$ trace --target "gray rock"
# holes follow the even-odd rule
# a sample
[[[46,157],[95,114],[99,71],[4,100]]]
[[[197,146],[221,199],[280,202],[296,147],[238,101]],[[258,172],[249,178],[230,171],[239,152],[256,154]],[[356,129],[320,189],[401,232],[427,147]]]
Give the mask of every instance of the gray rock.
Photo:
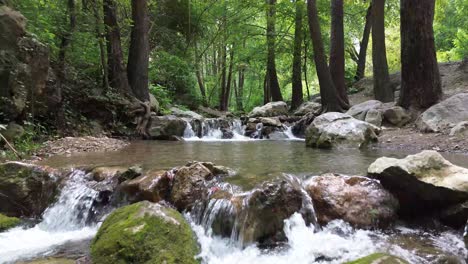
[[[180,117],[198,119],[203,119],[203,116],[195,112],[188,110],[183,110],[175,107],[171,107],[170,110],[172,115],[177,116],[175,117]]]
[[[388,123],[395,126],[400,127],[404,126],[405,125],[409,122],[411,121],[411,116],[408,112],[408,111],[403,108],[399,106],[392,106],[394,107],[387,108],[384,112],[384,120]]]
[[[421,114],[416,123],[417,127],[424,132],[440,132],[450,128],[463,121],[468,121],[468,93],[459,93],[431,107]]]
[[[378,140],[377,135],[380,131],[380,129],[374,125],[363,121],[358,120],[349,115],[335,112],[330,112],[315,118],[311,125],[306,129],[306,145],[310,147],[323,148],[342,147],[340,146],[349,147],[363,147],[370,143]]]
[[[152,116],[151,121],[151,126],[149,130],[149,134],[152,138],[156,139],[160,139],[169,138],[173,136],[179,137],[183,137],[185,129],[188,123],[183,119],[172,115],[166,116]]]
[[[159,111],[160,106],[158,101],[153,94],[151,94],[149,95],[150,99],[150,105],[151,111],[155,112],[156,113],[160,112]]]
[[[251,117],[273,117],[277,116],[286,115],[288,114],[288,108],[286,103],[284,102],[279,101],[277,102],[272,102],[268,103],[263,106],[259,107],[255,107],[249,114],[248,116]]]
[[[452,128],[450,132],[450,136],[458,137],[463,138],[468,138],[468,121],[458,123],[455,127]]]
[[[377,100],[370,100],[359,104],[355,105],[350,108],[347,112],[346,114],[347,114],[359,120],[360,120],[364,121],[366,118],[367,112],[371,110],[375,110],[380,109],[383,105],[383,103]]]
[[[265,126],[283,127],[281,126],[283,126],[280,120],[277,118],[261,117],[259,121]]]
[[[295,116],[303,116],[309,113],[318,114],[321,110],[321,105],[319,102],[307,101],[309,102],[305,102],[299,106],[299,107],[294,113]]]
[[[383,119],[383,115],[381,111],[376,109],[372,109],[367,112],[367,113],[364,121],[374,125],[378,127],[380,127],[382,124]]]
[[[453,165],[435,151],[424,151],[414,155],[410,155],[403,159],[399,159],[383,157],[378,159],[368,167],[368,175],[379,180],[385,188],[391,192],[399,201],[402,214],[412,216],[420,216],[430,214],[464,202],[468,200],[468,169]]]

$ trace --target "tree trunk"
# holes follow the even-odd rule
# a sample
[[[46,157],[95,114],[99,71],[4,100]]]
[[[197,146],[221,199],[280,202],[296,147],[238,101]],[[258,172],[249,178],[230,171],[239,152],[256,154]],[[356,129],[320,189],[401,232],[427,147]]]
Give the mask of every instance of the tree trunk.
[[[103,37],[103,33],[101,31],[102,20],[100,12],[99,12],[97,0],[93,0],[93,11],[95,18],[96,25],[95,28],[96,33],[99,47],[101,64],[101,71],[103,75],[102,78],[102,84],[105,92],[106,91],[107,92],[109,88],[108,68],[107,67],[106,56],[104,44],[105,41]]]
[[[305,29],[304,32],[304,61],[303,68],[305,85],[306,85],[307,96],[307,100],[310,100],[311,96],[310,95],[309,85],[307,73],[307,65],[308,51],[308,47],[307,38],[306,40],[307,33]]]
[[[229,108],[229,103],[231,95],[232,75],[233,71],[234,57],[234,48],[235,47],[231,46],[230,55],[230,61],[229,65],[228,76],[226,86],[226,90],[225,92],[223,105],[224,107],[222,111],[227,111]]]
[[[303,102],[303,92],[301,70],[302,66],[301,62],[302,58],[302,36],[303,4],[301,0],[296,0],[295,29],[294,45],[293,58],[292,85],[292,92],[291,109],[293,110],[299,107]]]
[[[244,76],[245,72],[244,65],[240,65],[242,66],[239,66],[238,75],[238,82],[237,89],[236,100],[237,110],[240,111],[244,111],[243,103],[243,99],[244,81],[245,83]]]
[[[121,44],[120,30],[118,26],[117,19],[117,13],[116,6],[114,0],[103,0],[104,23],[106,27],[107,60],[109,79],[109,85],[124,94],[131,95],[132,93],[129,84],[126,71],[124,65],[123,58],[123,54]]]
[[[221,67],[221,83],[220,87],[221,89],[219,96],[219,110],[221,111],[225,111],[226,107],[225,103],[225,99],[227,91],[227,53],[226,49],[227,49],[226,45],[223,43],[221,50],[221,58],[220,60],[221,64],[220,69]]]
[[[355,76],[355,80],[356,82],[360,80],[365,77],[365,70],[367,53],[367,49],[370,35],[372,24],[372,2],[371,2],[367,10],[364,29],[363,35],[362,39],[360,43],[360,48],[358,57],[357,68]]]
[[[276,20],[276,0],[267,0],[267,44],[268,48],[267,63],[267,83],[266,87],[270,91],[265,95],[271,95],[271,101],[283,101],[283,99],[280,88],[277,75],[275,58],[276,32],[275,28]],[[270,98],[267,98],[264,94],[265,102],[269,102]]]
[[[440,101],[442,95],[441,82],[437,60],[434,40],[433,23],[434,16],[435,0],[414,1],[408,0],[401,0],[401,60],[402,64],[401,75],[401,93],[399,101],[399,105],[406,108],[425,109]]]
[[[349,103],[345,81],[345,64],[344,35],[343,12],[343,0],[331,0],[331,34],[330,41],[331,45],[330,50],[330,59],[329,67],[331,76],[336,90],[342,101],[348,105]]]
[[[148,13],[147,0],[132,0],[132,17],[133,23],[132,27],[130,44],[127,68],[128,80],[134,94],[136,98],[143,102],[149,101],[148,73],[149,65],[149,53],[150,49],[149,44],[149,18]]]
[[[322,112],[343,112],[346,107],[346,103],[341,100],[333,83],[331,75],[327,64],[327,60],[324,49],[318,17],[318,12],[316,6],[316,0],[308,0],[307,4],[308,10],[308,16],[309,26],[314,52],[314,59],[316,67],[316,70],[319,81],[322,106]]]
[[[206,107],[208,106],[207,103],[206,92],[205,83],[204,85],[203,71],[200,66],[200,62],[202,59],[203,58],[199,58],[197,44],[196,40],[194,41],[195,59],[195,71],[197,80],[202,98],[202,105]]]
[[[385,11],[385,0],[373,0],[372,9],[372,49],[373,67],[374,95],[375,99],[384,102],[394,102],[394,92],[390,83],[386,53],[385,36]]]

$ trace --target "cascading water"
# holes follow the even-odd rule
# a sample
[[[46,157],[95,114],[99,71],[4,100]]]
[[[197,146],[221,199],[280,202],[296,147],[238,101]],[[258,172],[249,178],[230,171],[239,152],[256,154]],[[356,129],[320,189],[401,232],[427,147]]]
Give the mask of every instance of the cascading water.
[[[0,263],[13,263],[18,260],[22,259],[26,259],[40,255],[46,254],[56,246],[61,245],[70,241],[78,241],[92,238],[97,231],[98,226],[94,224],[90,225],[87,224],[92,211],[93,202],[98,197],[98,192],[92,189],[87,186],[86,173],[80,170],[75,170],[69,177],[69,179],[62,190],[57,202],[46,210],[43,215],[43,221],[31,228],[25,229],[21,227],[15,228],[0,234]]]

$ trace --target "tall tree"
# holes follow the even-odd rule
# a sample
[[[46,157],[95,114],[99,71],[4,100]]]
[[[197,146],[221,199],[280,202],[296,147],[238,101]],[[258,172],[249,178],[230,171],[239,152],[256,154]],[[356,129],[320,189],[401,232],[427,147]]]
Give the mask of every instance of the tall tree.
[[[355,76],[355,81],[358,81],[365,77],[365,71],[367,52],[368,45],[372,24],[372,1],[371,1],[367,10],[366,16],[365,19],[365,24],[362,39],[360,43],[360,47],[358,57],[357,68]]]
[[[394,102],[394,92],[390,82],[386,53],[385,36],[385,0],[373,0],[372,7],[372,48],[373,70],[374,95],[375,99],[384,102]]]
[[[149,61],[149,22],[147,0],[132,0],[132,18],[133,22],[132,26],[129,52],[127,68],[128,80],[131,88],[136,98],[143,102],[149,101],[148,73]]]
[[[345,67],[344,34],[343,9],[343,0],[331,0],[331,33],[330,42],[331,42],[329,63],[330,73],[336,90],[342,101],[348,105],[349,103],[345,81]]]
[[[103,0],[104,23],[106,27],[107,60],[108,67],[109,83],[110,86],[122,93],[130,95],[132,94],[129,84],[124,64],[123,55],[121,44],[121,38],[120,31],[117,20],[117,8],[114,0]]]
[[[313,45],[314,57],[317,75],[319,80],[321,100],[322,104],[322,112],[343,112],[347,108],[347,104],[341,99],[334,85],[329,69],[324,49],[316,4],[316,0],[308,0],[307,4],[309,28]]]
[[[427,108],[438,102],[442,95],[440,75],[437,62],[434,38],[433,25],[435,4],[435,0],[414,1],[412,0],[401,0],[400,4],[401,20],[401,60],[402,64],[401,73],[401,93],[399,101],[399,105],[406,108],[423,109]]]
[[[302,59],[302,39],[303,35],[302,31],[303,23],[303,10],[304,8],[302,0],[296,0],[295,4],[296,8],[295,19],[295,31],[294,42],[293,59],[292,82],[292,92],[291,109],[293,110],[299,107],[303,102],[303,91],[301,71],[302,65],[301,63]]]
[[[275,26],[276,22],[276,0],[267,0],[267,28],[266,32],[267,36],[267,46],[268,51],[267,60],[267,68],[265,84],[265,88],[264,101],[265,103],[270,101],[270,96],[272,101],[283,101],[283,98],[281,92],[277,75],[276,64],[275,60],[276,32]]]

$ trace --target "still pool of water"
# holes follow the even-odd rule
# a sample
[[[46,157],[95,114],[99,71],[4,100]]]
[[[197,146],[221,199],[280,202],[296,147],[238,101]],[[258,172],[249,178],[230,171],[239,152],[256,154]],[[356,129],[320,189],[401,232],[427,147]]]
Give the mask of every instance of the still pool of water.
[[[258,140],[260,141],[234,142],[202,142],[198,141],[190,142],[137,141],[122,150],[114,152],[77,154],[69,156],[56,156],[43,161],[44,164],[56,167],[74,167],[89,166],[140,165],[145,169],[168,169],[186,164],[189,160],[208,161],[231,168],[236,171],[236,175],[230,178],[230,182],[249,189],[256,185],[265,181],[281,177],[282,173],[288,173],[303,177],[310,175],[316,175],[329,172],[353,175],[365,175],[368,167],[376,159],[383,156],[401,158],[416,152],[375,149],[368,149],[364,150],[352,149],[323,150],[306,148],[303,141],[282,141]],[[468,167],[468,156],[460,154],[444,154],[445,157],[453,163],[462,166]]]

